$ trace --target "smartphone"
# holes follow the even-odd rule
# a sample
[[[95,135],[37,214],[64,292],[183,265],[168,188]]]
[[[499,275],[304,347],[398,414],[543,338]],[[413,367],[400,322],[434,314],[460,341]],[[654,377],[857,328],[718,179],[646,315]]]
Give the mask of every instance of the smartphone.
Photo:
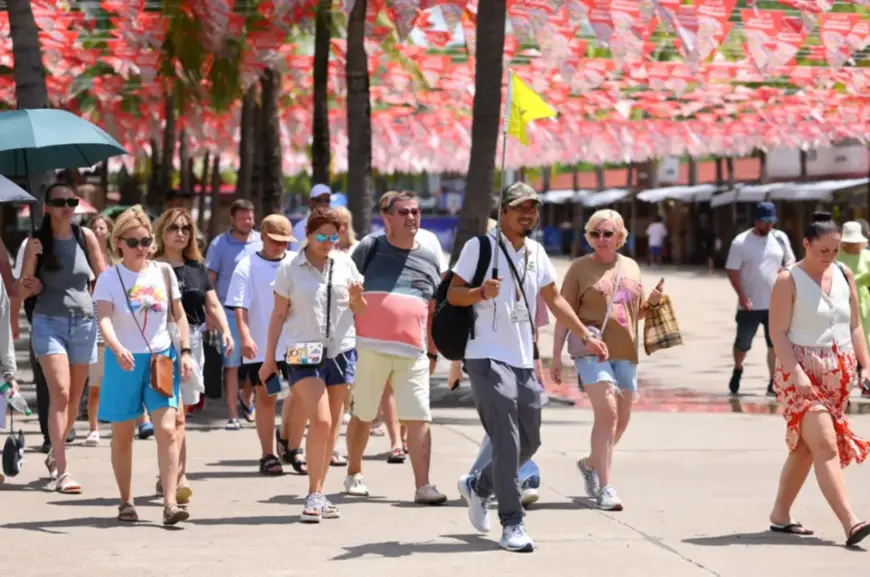
[[[277,373],[273,373],[264,383],[268,396],[275,396],[279,395],[282,391],[282,386],[280,377]]]

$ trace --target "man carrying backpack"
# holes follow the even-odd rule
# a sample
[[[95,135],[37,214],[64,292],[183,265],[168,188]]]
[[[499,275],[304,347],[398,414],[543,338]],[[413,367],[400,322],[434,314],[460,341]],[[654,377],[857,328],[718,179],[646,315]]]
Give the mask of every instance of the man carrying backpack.
[[[516,480],[520,466],[531,458],[540,445],[541,398],[534,370],[536,351],[533,323],[536,313],[536,295],[540,294],[554,316],[581,339],[590,334],[557,291],[555,270],[542,246],[529,238],[538,221],[539,197],[529,185],[520,182],[508,186],[502,193],[500,220],[502,228],[485,236],[472,239],[465,245],[453,270],[447,300],[453,307],[474,307],[473,337],[467,343],[464,354],[476,405],[482,423],[492,442],[493,458],[479,473],[460,477],[459,489],[468,504],[470,521],[477,530],[488,533],[490,527],[487,505],[490,495],[495,494],[503,530],[499,545],[509,551],[531,552],[535,544],[527,534],[523,522],[524,513]],[[479,286],[469,286],[477,271],[481,253],[488,253],[499,276],[487,279]],[[606,357],[606,349],[594,351],[600,356]]]

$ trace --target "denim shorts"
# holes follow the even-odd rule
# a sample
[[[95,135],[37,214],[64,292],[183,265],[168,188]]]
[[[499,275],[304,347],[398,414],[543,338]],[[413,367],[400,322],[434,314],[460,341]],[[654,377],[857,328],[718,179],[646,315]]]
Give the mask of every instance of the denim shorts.
[[[353,384],[354,380],[357,358],[357,349],[351,349],[331,359],[326,359],[319,367],[312,367],[287,365],[288,383],[292,386],[303,379],[312,377],[322,379],[327,386],[333,386],[345,384]]]
[[[88,365],[97,362],[96,335],[96,322],[93,316],[81,316],[59,317],[34,314],[31,325],[31,336],[33,351],[37,358],[49,355],[58,354],[67,356],[70,364],[79,365]]]
[[[594,355],[574,358],[575,368],[581,389],[585,385],[601,382],[613,383],[620,391],[637,393],[637,364],[628,360],[608,360],[601,362]]]
[[[150,385],[150,353],[133,353],[134,366],[131,372],[121,368],[115,355],[110,349],[106,348],[103,380],[101,388],[98,415],[98,420],[112,423],[131,421],[141,416],[143,412],[143,404],[149,414],[161,408],[178,408],[180,393],[180,369],[175,349],[172,347],[160,353],[171,358],[175,362],[174,379],[174,395],[170,399],[153,390]]]
[[[237,368],[241,366],[242,362],[242,353],[241,338],[237,324],[234,310],[229,309],[225,309],[228,325],[235,345],[232,352],[228,355],[224,354],[223,363],[224,368]],[[240,382],[243,380],[240,377]]]

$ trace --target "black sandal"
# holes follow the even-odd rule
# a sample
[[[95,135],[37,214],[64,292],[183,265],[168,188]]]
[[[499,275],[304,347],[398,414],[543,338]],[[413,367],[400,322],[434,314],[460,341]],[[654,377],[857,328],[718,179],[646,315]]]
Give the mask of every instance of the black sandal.
[[[284,460],[289,463],[297,474],[304,476],[308,475],[308,469],[306,460],[302,456],[302,449],[288,449],[284,456]]]
[[[406,455],[402,449],[393,449],[387,459],[387,463],[392,464],[403,464],[406,459]]]
[[[259,460],[259,470],[261,474],[269,476],[278,476],[284,473],[282,465],[276,456],[272,455],[268,455]]]
[[[857,545],[870,535],[870,523],[862,521],[851,528],[846,544],[847,547],[853,547]]]
[[[792,522],[785,524],[771,524],[769,529],[773,532],[801,536],[809,536],[814,535],[814,531],[804,527],[800,522]]]

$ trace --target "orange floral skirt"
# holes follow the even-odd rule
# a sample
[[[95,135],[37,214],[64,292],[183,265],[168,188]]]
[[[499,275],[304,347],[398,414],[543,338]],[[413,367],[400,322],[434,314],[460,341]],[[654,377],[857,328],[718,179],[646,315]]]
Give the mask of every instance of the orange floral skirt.
[[[870,452],[870,441],[858,438],[850,429],[845,414],[851,388],[856,381],[857,361],[853,350],[842,351],[835,347],[811,347],[792,345],[797,361],[812,382],[813,396],[804,396],[797,392],[791,373],[783,371],[781,364],[777,363],[774,379],[774,389],[777,395],[777,400],[782,407],[787,425],[786,441],[791,451],[795,450],[801,437],[801,424],[806,411],[825,411],[831,415],[837,436],[838,451],[841,466],[845,467],[854,461],[862,463]]]

